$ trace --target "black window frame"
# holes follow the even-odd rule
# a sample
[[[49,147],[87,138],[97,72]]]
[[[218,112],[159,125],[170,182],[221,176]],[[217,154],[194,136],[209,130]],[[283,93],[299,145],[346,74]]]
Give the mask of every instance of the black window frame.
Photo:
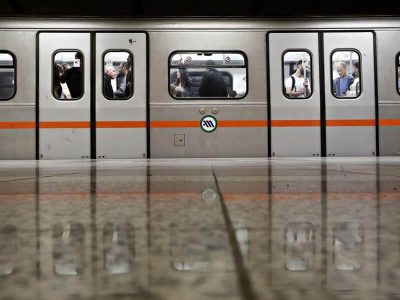
[[[399,94],[397,95],[400,95],[400,91],[399,89],[400,87],[399,82],[399,78],[400,78],[398,73],[398,69],[400,66],[400,60],[399,62],[400,56],[400,52],[398,52],[395,57],[395,71],[396,77],[395,75],[396,80],[395,84],[397,93]]]
[[[170,96],[174,99],[179,101],[182,100],[192,100],[196,101],[207,100],[231,100],[235,101],[244,99],[248,94],[249,90],[248,67],[248,59],[246,53],[240,50],[175,50],[169,54],[167,63],[168,65],[167,72],[168,70],[168,84],[167,89]],[[243,56],[244,61],[244,65],[243,67],[246,71],[246,91],[243,96],[239,97],[176,97],[171,94],[170,86],[171,84],[171,68],[179,69],[179,66],[175,66],[171,65],[172,57],[176,54],[183,54],[185,53],[201,53],[207,55],[213,54],[226,53],[239,54]],[[241,68],[243,66],[233,65],[228,67],[223,67],[213,66],[216,68],[224,68],[228,69],[233,68]],[[203,69],[208,67],[206,66],[192,66],[189,68],[196,68]],[[188,68],[190,66],[184,66]]]
[[[8,50],[0,50],[0,54],[9,54],[12,58],[13,62],[12,66],[0,66],[1,69],[12,68],[14,69],[14,91],[12,95],[8,98],[0,98],[0,101],[8,101],[14,98],[17,92],[17,62],[16,55],[12,52]]]
[[[285,98],[292,101],[306,100],[312,97],[314,91],[313,84],[314,73],[313,64],[313,56],[311,51],[307,49],[303,48],[289,48],[291,49],[286,49],[283,53],[282,51],[281,60],[281,64],[282,84],[282,92]],[[310,75],[311,92],[309,96],[307,97],[296,97],[290,98],[286,96],[286,92],[285,83],[286,79],[284,75],[284,56],[289,52],[306,52],[310,57],[310,66],[311,72],[310,70],[311,77]],[[289,78],[291,75],[293,74],[289,74]]]
[[[339,100],[355,100],[359,98],[362,94],[362,66],[362,56],[359,50],[358,50],[354,48],[336,48],[331,51],[330,56],[330,77],[331,93],[333,97]],[[359,60],[358,58],[359,66],[359,70],[360,74],[359,78],[360,87],[360,91],[359,95],[356,95],[356,97],[338,97],[334,95],[333,88],[333,81],[334,83],[333,74],[333,62],[332,58],[334,53],[339,52],[344,52],[347,51],[352,51],[358,54]]]
[[[51,93],[54,99],[58,101],[77,101],[81,99],[82,99],[85,94],[85,67],[84,67],[86,59],[84,54],[81,50],[77,49],[58,49],[53,52],[52,57],[51,64],[52,62],[52,72],[51,70],[52,77],[51,81],[52,79],[51,89],[52,89]],[[60,52],[79,52],[82,56],[83,64],[81,61],[81,70],[82,76],[81,81],[82,85],[82,93],[80,97],[78,98],[73,98],[69,99],[65,98],[66,99],[61,99],[55,96],[54,93],[54,75],[55,57],[58,53],[62,53]]]
[[[134,77],[135,79],[134,64],[134,57],[133,52],[127,49],[108,49],[103,52],[102,57],[102,66],[101,70],[102,86],[102,94],[104,98],[110,101],[127,101],[132,99],[135,93],[135,84]],[[132,58],[132,94],[127,98],[110,98],[105,96],[104,89],[104,59],[106,54],[111,52],[127,52]]]

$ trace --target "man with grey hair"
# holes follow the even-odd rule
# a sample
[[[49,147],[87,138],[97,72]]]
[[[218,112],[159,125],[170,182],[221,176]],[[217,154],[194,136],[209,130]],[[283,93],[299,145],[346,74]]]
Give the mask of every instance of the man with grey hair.
[[[354,81],[354,77],[347,73],[347,65],[343,62],[339,62],[337,65],[337,72],[339,76],[334,80],[333,85],[333,94],[337,97],[346,97],[346,93],[350,88]]]
[[[114,97],[114,90],[112,86],[111,80],[114,79],[115,79],[116,75],[115,68],[110,64],[106,64],[104,68],[104,96],[109,99],[113,99]]]

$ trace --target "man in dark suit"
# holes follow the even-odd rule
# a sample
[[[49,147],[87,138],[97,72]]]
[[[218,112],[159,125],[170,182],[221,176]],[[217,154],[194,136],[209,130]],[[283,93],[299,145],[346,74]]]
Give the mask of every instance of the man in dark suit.
[[[83,75],[82,77],[83,58],[82,54],[80,52],[76,52],[75,57],[74,65],[73,67],[66,70],[65,71],[60,77],[60,82],[62,83],[66,83],[70,92],[71,96],[72,99],[76,99],[81,97],[83,93]]]

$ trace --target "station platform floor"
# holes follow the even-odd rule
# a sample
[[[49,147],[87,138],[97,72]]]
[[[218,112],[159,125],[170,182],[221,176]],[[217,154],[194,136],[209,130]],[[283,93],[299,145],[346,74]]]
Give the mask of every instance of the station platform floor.
[[[167,300],[226,299],[258,300],[265,299],[400,299],[400,157],[370,158],[206,159],[55,161],[0,161],[0,299],[163,299]]]

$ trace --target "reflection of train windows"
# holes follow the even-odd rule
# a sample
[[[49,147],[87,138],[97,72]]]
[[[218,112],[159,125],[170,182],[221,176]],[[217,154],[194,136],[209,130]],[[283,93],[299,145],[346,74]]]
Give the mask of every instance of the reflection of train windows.
[[[135,253],[134,244],[134,230],[132,226],[128,223],[123,223],[119,224],[113,223],[107,223],[104,227],[103,232],[104,262],[106,271],[112,274],[123,274],[130,273],[132,270],[133,261]]]
[[[294,222],[292,223],[288,223],[285,229],[285,242],[284,246],[285,258],[285,265],[288,270],[293,271],[304,271],[308,270],[312,268],[315,252],[315,231],[314,227],[311,223],[303,222]]]
[[[195,52],[177,51],[171,54],[169,61],[169,87],[170,95],[176,99],[201,99],[214,98],[239,99],[244,97],[247,93],[247,60],[244,53],[239,51],[227,53],[223,52]]]
[[[17,231],[15,226],[11,225],[6,225],[0,228],[0,276],[6,276],[12,274],[15,268],[17,248]]]
[[[8,52],[0,51],[0,100],[9,100],[15,95],[16,89],[16,65],[14,57]]]
[[[239,247],[240,251],[242,255],[245,260],[248,259],[250,250],[249,231],[247,227],[245,225],[241,224],[234,224],[233,226],[236,237]]]
[[[208,249],[208,245],[211,242],[207,236],[208,228],[202,227],[195,231],[184,229],[173,223],[170,227],[170,247],[171,263],[173,268],[178,271],[203,271],[209,269],[210,265],[210,259]]]
[[[359,270],[362,266],[364,234],[362,224],[355,222],[340,222],[335,225],[333,239],[334,255],[333,257],[335,266],[338,270],[349,271]]]
[[[85,256],[85,247],[84,243],[85,235],[85,230],[82,224],[78,223],[67,223],[63,224],[59,223],[53,226],[53,254],[54,272],[59,275],[79,275],[84,272],[85,262],[84,264]]]

